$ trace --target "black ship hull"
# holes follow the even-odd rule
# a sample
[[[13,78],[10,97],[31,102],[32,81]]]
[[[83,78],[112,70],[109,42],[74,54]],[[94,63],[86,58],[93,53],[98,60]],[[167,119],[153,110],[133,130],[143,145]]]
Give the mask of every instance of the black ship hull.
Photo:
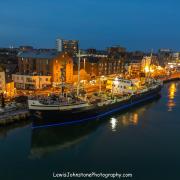
[[[133,95],[130,99],[115,103],[99,107],[100,106],[93,106],[85,108],[82,108],[70,111],[61,111],[55,110],[51,111],[43,110],[31,110],[31,114],[33,119],[33,128],[39,128],[55,126],[61,126],[90,121],[100,119],[106,116],[112,115],[113,114],[133,107],[160,97],[161,86],[160,86],[155,89],[151,90],[147,92],[136,95]]]

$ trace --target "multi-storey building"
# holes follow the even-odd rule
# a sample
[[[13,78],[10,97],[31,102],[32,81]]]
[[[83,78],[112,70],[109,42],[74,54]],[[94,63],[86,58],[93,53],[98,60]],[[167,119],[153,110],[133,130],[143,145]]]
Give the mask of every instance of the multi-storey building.
[[[73,55],[77,54],[79,49],[78,45],[78,41],[76,40],[63,40],[62,44],[63,42],[63,48],[62,48],[64,52],[69,53],[67,54]]]
[[[134,77],[139,77],[141,72],[141,67],[142,69],[141,64],[141,62],[133,62],[129,64],[129,67],[128,72],[130,76],[136,78]]]
[[[75,55],[78,53],[79,48],[78,41],[76,40],[64,40],[59,38],[57,39],[56,40],[56,50],[59,52],[64,52],[74,56]]]
[[[72,82],[73,77],[73,60],[67,54],[63,53],[59,53],[55,51],[41,51],[34,50],[34,51],[21,52],[18,56],[18,65],[19,69],[18,73],[14,74],[13,75],[13,79],[17,88],[24,89],[40,89],[44,87],[52,85],[54,83],[56,83],[54,84],[61,83],[60,75],[61,77],[62,68],[64,68],[65,69],[64,80],[69,83]]]
[[[5,71],[1,68],[0,69],[0,93],[2,93],[7,97],[12,97],[14,96],[16,91],[14,87],[14,82],[9,78],[8,77]]]
[[[56,49],[58,52],[62,52],[63,46],[63,42],[62,44],[63,40],[59,38],[57,39],[56,40]]]
[[[109,48],[107,48],[108,54],[113,54],[111,55],[115,54],[119,54],[124,53],[126,52],[126,48],[119,46],[113,46]]]
[[[172,56],[172,50],[170,49],[159,49],[158,54],[158,59],[161,66],[164,66],[169,62],[172,60],[171,56],[172,58],[171,54]]]
[[[81,69],[84,69],[86,72],[88,74],[92,77],[96,76],[109,75],[116,74],[120,74],[124,72],[124,59],[122,58],[116,59],[108,57],[100,57],[86,56],[88,57],[83,57],[81,61]],[[77,70],[77,63],[76,63],[74,68],[76,72]]]
[[[179,63],[180,61],[180,52],[173,52],[175,53],[171,53],[171,62]]]

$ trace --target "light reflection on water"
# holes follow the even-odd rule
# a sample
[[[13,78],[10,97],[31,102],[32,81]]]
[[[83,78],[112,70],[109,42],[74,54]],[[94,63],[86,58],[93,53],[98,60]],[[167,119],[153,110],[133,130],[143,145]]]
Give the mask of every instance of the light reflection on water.
[[[116,131],[116,129],[118,121],[116,118],[111,118],[111,122],[110,120],[112,131]]]
[[[135,110],[131,112],[124,113],[117,116],[111,118],[109,122],[110,122],[110,126],[109,124],[110,129],[114,132],[123,127],[126,127],[131,125],[135,126],[138,125],[139,121],[139,117],[143,115],[143,114],[146,110],[146,108],[142,107],[136,111]]]
[[[176,83],[172,83],[169,87],[168,92],[168,101],[167,105],[168,107],[168,111],[173,111],[173,109],[176,105],[175,98],[177,91],[177,87]]]

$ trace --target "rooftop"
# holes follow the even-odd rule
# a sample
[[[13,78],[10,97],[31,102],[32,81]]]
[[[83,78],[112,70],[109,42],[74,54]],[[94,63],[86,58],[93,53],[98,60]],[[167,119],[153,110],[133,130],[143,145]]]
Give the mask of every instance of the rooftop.
[[[30,51],[20,52],[18,55],[18,57],[23,58],[28,58],[43,59],[53,59],[53,58],[57,57],[58,53],[58,52],[51,50],[53,51],[46,51],[48,52],[44,51],[46,52],[39,51],[35,50],[37,51]]]

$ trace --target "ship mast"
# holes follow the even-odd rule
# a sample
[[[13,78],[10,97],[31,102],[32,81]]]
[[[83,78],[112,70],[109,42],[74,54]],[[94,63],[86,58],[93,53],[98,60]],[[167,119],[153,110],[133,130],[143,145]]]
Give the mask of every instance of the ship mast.
[[[79,95],[80,81],[80,62],[81,58],[80,51],[79,49],[78,56],[78,76],[77,89],[77,98]]]
[[[148,79],[148,85],[150,83],[151,69],[152,60],[153,56],[153,49],[151,50],[150,61],[149,66]]]

